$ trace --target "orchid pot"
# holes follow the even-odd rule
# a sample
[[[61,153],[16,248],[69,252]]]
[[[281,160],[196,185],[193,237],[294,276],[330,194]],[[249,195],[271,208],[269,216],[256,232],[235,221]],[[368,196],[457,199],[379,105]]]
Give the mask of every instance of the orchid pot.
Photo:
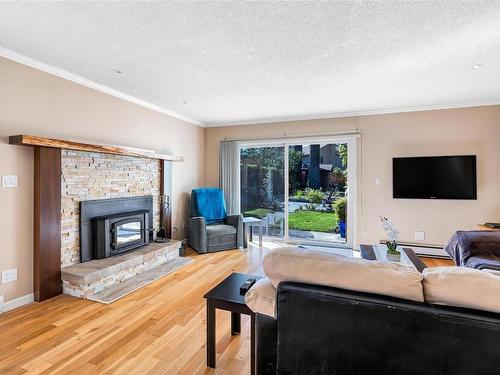
[[[397,245],[397,240],[399,235],[399,231],[396,227],[394,223],[385,217],[380,217],[382,225],[387,234],[389,239],[386,243],[387,249],[387,259],[390,261],[399,262],[401,258],[401,254],[397,249],[398,243]]]
[[[397,249],[397,245],[396,241],[391,242],[387,240],[386,244],[387,248],[387,259],[390,261],[396,262],[400,262],[401,258],[401,254],[400,253]]]

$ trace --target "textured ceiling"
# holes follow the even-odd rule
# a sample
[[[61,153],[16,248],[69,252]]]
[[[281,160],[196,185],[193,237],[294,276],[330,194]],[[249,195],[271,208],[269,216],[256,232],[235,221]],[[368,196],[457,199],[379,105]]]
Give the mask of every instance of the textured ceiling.
[[[222,124],[347,114],[500,102],[500,2],[357,2],[15,2],[0,2],[0,46],[207,124]],[[480,69],[471,69],[473,64],[484,64]],[[114,73],[115,68],[124,74]]]

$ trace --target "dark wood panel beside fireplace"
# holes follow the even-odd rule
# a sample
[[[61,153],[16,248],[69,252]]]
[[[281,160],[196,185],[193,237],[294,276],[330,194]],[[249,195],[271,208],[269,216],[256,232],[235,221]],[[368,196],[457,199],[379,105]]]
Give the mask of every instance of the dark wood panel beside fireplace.
[[[35,147],[34,154],[34,290],[35,300],[39,302],[53,297],[62,293],[61,276],[61,150],[44,147]]]

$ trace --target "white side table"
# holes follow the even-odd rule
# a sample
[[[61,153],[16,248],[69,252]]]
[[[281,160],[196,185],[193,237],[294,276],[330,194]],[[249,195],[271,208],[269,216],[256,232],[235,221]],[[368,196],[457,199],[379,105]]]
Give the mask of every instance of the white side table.
[[[244,231],[244,247],[247,248],[248,246],[248,241],[253,242],[253,227],[258,225],[259,227],[259,246],[262,246],[262,236],[263,238],[262,231],[262,220],[257,218],[251,217],[244,217],[243,219]]]

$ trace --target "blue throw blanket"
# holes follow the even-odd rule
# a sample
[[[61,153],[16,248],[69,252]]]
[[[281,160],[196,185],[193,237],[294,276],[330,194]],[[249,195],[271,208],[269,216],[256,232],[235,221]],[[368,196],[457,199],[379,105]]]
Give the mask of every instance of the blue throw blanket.
[[[207,224],[211,224],[223,221],[227,218],[227,213],[224,199],[223,190],[218,188],[200,188],[192,190],[192,198],[194,201],[195,207],[197,211],[197,215],[205,218]]]

